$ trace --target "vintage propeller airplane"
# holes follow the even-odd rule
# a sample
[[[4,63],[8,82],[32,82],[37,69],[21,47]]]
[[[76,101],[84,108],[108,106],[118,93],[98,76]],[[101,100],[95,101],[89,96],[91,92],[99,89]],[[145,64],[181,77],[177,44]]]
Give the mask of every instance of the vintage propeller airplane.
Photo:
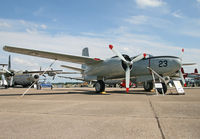
[[[104,60],[97,58],[90,58],[88,53],[88,49],[83,49],[83,53],[86,53],[82,56],[78,56],[56,53],[29,49],[13,47],[9,46],[5,46],[2,48],[6,51],[16,53],[45,58],[63,61],[75,63],[82,64],[82,68],[73,68],[78,70],[82,73],[84,81],[96,81],[95,86],[96,92],[103,92],[105,89],[105,81],[109,79],[114,79],[125,78],[126,82],[126,90],[128,93],[129,89],[130,79],[133,77],[137,79],[137,81],[144,82],[144,90],[149,91],[153,89],[152,76],[152,71],[149,69],[153,69],[156,73],[164,78],[164,77],[173,75],[178,72],[180,73],[180,76],[183,76],[180,70],[182,66],[182,62],[181,58],[173,56],[153,56],[145,53],[138,55],[134,57],[130,57],[117,51],[113,45],[109,45],[109,47],[116,56]],[[167,88],[167,85],[163,82],[164,88]],[[166,89],[163,91],[165,92],[168,90]],[[184,78],[182,77],[184,84]]]
[[[1,82],[7,82],[7,86],[6,84],[5,88],[9,87],[13,87],[17,85],[23,86],[24,87],[28,87],[34,83],[37,84],[41,75],[44,75],[42,76],[46,77],[46,74],[54,79],[57,74],[78,74],[74,72],[64,72],[61,70],[53,70],[51,67],[51,70],[44,70],[46,71],[39,69],[41,70],[35,71],[27,71],[29,70],[21,71],[16,71],[11,69],[11,57],[9,54],[8,63],[9,64],[0,64],[0,66],[3,66],[3,68],[4,69],[0,70],[0,75],[3,75],[2,79],[6,80]],[[5,66],[9,66],[8,67],[6,70]]]

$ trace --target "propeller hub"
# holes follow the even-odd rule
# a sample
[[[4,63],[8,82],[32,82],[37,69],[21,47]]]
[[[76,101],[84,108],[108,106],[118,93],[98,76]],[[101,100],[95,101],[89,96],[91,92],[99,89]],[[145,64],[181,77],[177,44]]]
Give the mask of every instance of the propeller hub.
[[[132,66],[130,57],[127,55],[124,54],[122,55],[126,60],[128,62],[123,62],[125,61],[121,60],[122,66],[124,70],[125,72],[128,66],[129,66],[130,69],[132,69]]]

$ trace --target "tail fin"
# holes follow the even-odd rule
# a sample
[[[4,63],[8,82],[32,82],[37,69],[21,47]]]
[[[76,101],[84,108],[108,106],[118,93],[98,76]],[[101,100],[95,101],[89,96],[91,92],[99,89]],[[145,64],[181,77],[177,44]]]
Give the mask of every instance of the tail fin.
[[[198,69],[196,67],[194,70],[194,73],[198,73]]]
[[[181,72],[184,74],[185,73],[183,68],[181,68]]]
[[[86,56],[89,57],[89,52],[88,47],[87,47],[83,49],[82,52],[82,56]],[[84,64],[82,64],[81,68],[84,69],[86,69],[86,65]]]
[[[8,69],[10,72],[11,68],[11,56],[9,54],[8,65]]]

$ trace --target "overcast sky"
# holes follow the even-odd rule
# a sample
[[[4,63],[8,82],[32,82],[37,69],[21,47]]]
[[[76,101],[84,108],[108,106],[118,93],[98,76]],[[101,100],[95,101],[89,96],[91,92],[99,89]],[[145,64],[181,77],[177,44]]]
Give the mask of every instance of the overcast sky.
[[[96,57],[104,59],[111,57],[113,54],[108,48],[108,44],[113,44],[118,50],[131,56],[132,56],[145,52],[154,55],[168,55],[181,56],[181,49],[184,48],[185,52],[183,60],[185,62],[195,62],[199,64],[196,66],[184,68],[188,72],[193,72],[193,68],[199,67],[200,62],[200,0],[50,0],[46,1],[38,0],[0,0],[0,63],[7,63],[9,53],[2,50],[3,45],[9,45],[19,47],[36,49],[77,55],[81,55],[81,50],[85,47],[89,47],[91,57]],[[45,68],[51,64],[51,60],[27,56],[11,53],[12,59],[12,69],[19,70],[38,70],[40,67]],[[63,69],[58,65],[63,64],[77,66],[77,65],[65,62],[56,62],[53,68],[56,69]]]

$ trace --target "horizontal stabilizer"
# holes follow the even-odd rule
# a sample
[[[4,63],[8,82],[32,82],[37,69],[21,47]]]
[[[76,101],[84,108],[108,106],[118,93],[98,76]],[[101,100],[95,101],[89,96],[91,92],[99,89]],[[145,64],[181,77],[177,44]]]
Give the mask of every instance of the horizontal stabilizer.
[[[0,64],[0,66],[4,66],[2,67],[9,65],[7,64]]]

